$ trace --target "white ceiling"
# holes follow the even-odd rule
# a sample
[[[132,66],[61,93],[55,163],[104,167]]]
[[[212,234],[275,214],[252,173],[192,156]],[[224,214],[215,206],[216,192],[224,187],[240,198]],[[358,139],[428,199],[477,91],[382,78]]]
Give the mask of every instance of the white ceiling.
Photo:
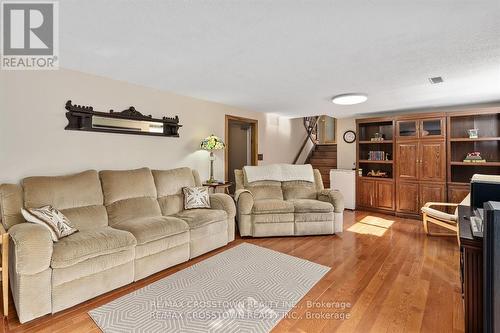
[[[341,117],[383,111],[500,101],[500,0],[433,0],[355,1],[257,0],[167,1],[60,0],[60,58],[62,67],[96,74],[177,93],[258,111],[291,116],[326,114]],[[366,103],[353,106],[337,106],[330,102],[331,96],[347,92],[364,92],[370,97]],[[427,78],[442,75],[444,83],[432,86]]]

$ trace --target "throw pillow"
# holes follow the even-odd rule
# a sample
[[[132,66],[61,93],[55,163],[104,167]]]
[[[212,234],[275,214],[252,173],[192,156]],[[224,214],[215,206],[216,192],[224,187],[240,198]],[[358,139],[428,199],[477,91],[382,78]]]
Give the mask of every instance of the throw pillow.
[[[184,201],[184,209],[189,210],[187,209],[206,208],[210,208],[210,202],[208,188],[206,187],[183,187]]]
[[[45,227],[50,231],[53,241],[56,242],[61,238],[68,236],[78,231],[75,227],[73,227],[67,217],[63,215],[60,211],[49,205],[39,208],[22,209],[21,211],[24,218],[29,222],[39,224]]]

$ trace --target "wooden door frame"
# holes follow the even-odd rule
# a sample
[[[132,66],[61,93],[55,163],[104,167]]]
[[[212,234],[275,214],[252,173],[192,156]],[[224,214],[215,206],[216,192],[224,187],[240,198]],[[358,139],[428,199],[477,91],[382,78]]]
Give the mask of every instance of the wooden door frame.
[[[229,168],[228,164],[229,160],[229,150],[230,146],[229,137],[229,121],[236,121],[241,122],[247,124],[251,127],[251,149],[252,153],[251,158],[251,165],[258,165],[258,120],[254,119],[230,115],[225,114],[225,135],[224,140],[226,144],[226,148],[224,151],[224,170],[225,180],[228,181],[229,177]]]

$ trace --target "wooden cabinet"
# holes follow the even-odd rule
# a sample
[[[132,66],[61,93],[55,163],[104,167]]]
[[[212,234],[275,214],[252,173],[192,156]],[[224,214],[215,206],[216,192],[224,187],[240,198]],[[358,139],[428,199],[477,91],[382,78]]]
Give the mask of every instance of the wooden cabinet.
[[[377,209],[385,213],[391,212],[413,218],[419,217],[421,207],[427,202],[434,201],[460,203],[469,192],[469,181],[474,174],[500,174],[500,107],[487,107],[446,113],[437,112],[373,118],[358,119],[357,166],[360,176],[358,199],[360,207]],[[471,162],[465,157],[472,152],[479,152],[485,162]],[[372,170],[386,173],[387,179],[371,179],[367,177]],[[478,129],[477,137],[469,136],[470,129]],[[370,159],[383,153],[387,158],[383,160]],[[453,213],[455,209],[451,207],[448,212]]]
[[[427,202],[433,201],[438,202],[446,201],[446,165],[445,116],[431,116],[427,115],[420,118],[413,116],[408,119],[401,119],[396,121],[396,154],[394,162],[396,177],[396,211],[405,215],[412,215],[416,217],[420,212],[420,208]]]
[[[363,179],[360,178],[358,181],[357,192],[357,202],[359,206],[366,207],[373,207],[374,203],[375,193],[375,180],[371,180]]]
[[[444,141],[431,141],[423,140],[419,141],[398,142],[396,150],[396,160],[397,179],[404,181],[431,181],[446,182],[446,147]]]
[[[397,205],[396,210],[401,213],[415,215],[420,214],[421,207],[427,202],[444,202],[446,199],[446,184],[430,183],[408,182],[401,181],[397,183]]]
[[[449,184],[448,187],[448,202],[453,203],[461,203],[462,200],[469,194],[470,190],[470,186],[468,185],[455,185]]]
[[[411,142],[398,143],[396,150],[396,156],[395,160],[397,165],[397,178],[404,180],[417,180],[418,176],[419,154],[418,155],[419,148],[417,141],[409,141]]]
[[[419,183],[419,209],[424,206],[425,203],[430,202],[446,202],[446,184],[426,183]]]
[[[415,139],[419,137],[418,132],[418,120],[398,120],[396,123],[396,138],[403,139]]]
[[[357,192],[357,204],[359,207],[385,210],[394,210],[394,184],[392,180],[388,179],[366,179],[366,177],[358,177]]]
[[[419,138],[428,139],[445,139],[445,117],[438,117],[436,118],[427,118],[419,120]]]
[[[398,212],[405,213],[413,214],[418,213],[419,207],[418,208],[419,202],[418,196],[419,192],[419,184],[412,182],[401,182],[403,181],[397,183],[396,197],[397,199],[397,206],[396,208]]]
[[[396,138],[401,140],[416,139],[445,139],[445,117],[427,117],[429,118],[418,119],[398,120],[396,123]]]
[[[393,182],[385,181],[376,181],[375,190],[376,188],[376,207],[382,209],[394,210],[394,187]]]
[[[418,155],[419,161],[419,181],[431,181],[446,182],[446,149],[445,142],[441,140],[442,141],[423,141],[419,142],[419,151]]]

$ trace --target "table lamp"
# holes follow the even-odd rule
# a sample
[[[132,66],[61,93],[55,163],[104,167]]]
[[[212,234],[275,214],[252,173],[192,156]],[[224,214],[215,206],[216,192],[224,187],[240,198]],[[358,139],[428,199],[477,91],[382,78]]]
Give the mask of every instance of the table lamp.
[[[206,150],[210,152],[210,177],[208,181],[207,179],[207,183],[215,183],[216,181],[214,178],[213,172],[213,168],[215,157],[213,151],[216,150],[221,150],[225,148],[225,144],[222,139],[212,134],[206,138],[201,142],[200,147],[201,149]]]

